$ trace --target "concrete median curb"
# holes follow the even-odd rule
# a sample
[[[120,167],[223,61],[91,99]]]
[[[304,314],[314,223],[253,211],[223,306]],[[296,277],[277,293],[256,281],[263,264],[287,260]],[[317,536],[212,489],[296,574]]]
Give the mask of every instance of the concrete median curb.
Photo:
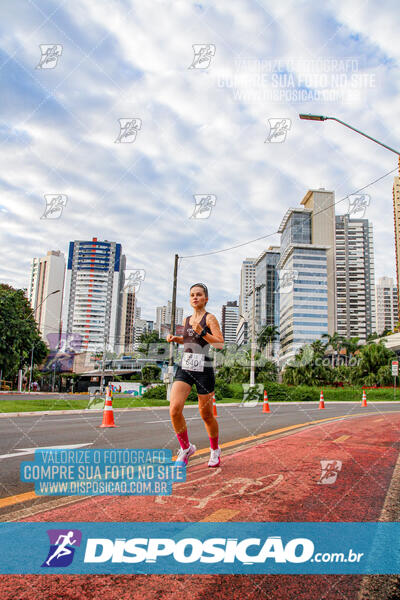
[[[98,413],[103,411],[103,407],[98,409],[75,409],[44,411],[8,412],[0,413],[0,418],[32,416],[37,415],[78,414]],[[134,407],[118,408],[113,408],[114,412],[138,411],[155,410],[162,410],[169,409],[169,406],[162,405],[160,406]],[[278,402],[270,401],[270,406],[279,405],[298,405],[305,406],[318,405],[319,403],[315,401],[299,402],[294,402],[290,401],[286,402]],[[253,408],[262,408],[262,401],[256,406],[247,407],[239,402],[234,402],[232,403],[218,403],[218,405],[221,409],[224,407]],[[357,401],[331,401],[326,404],[325,410],[330,406],[336,405],[351,404],[361,406],[361,403]],[[400,404],[400,401],[391,401],[387,400],[373,401],[369,400],[369,405],[388,403],[389,404]],[[189,404],[185,407],[196,407],[196,404]]]

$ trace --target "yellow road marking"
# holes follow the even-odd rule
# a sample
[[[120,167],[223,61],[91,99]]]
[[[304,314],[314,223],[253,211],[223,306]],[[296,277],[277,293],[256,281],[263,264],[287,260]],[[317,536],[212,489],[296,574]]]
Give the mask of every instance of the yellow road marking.
[[[0,499],[0,508],[29,500],[33,499],[38,497],[34,491],[29,491],[31,492],[28,492],[12,496]]]
[[[274,430],[268,432],[231,441],[220,445],[220,449],[231,447],[241,443],[269,437],[292,430],[307,426],[308,425],[312,425],[343,418],[346,417],[372,414],[374,413],[367,413],[363,412],[361,413],[353,413],[350,415],[344,415],[306,422],[285,427]],[[195,451],[194,457],[206,454],[210,451],[209,447]],[[176,456],[172,457],[176,459]]]
[[[384,418],[379,418],[374,421],[377,422],[385,420]]]
[[[367,413],[363,412],[361,413],[353,413],[350,415],[344,415],[317,420],[293,425],[281,428],[264,433],[239,439],[229,442],[220,445],[221,449],[231,447],[241,443],[269,437],[292,430],[307,426],[308,425],[312,425],[347,417],[359,416],[360,415],[365,416],[372,413]],[[33,490],[29,492],[23,493],[0,499],[0,508],[11,505],[34,499],[38,497]],[[196,451],[195,456],[198,456],[206,454],[211,450],[207,447]],[[176,459],[177,455],[172,458]]]
[[[349,438],[351,436],[349,435],[343,435],[339,437],[336,439],[332,441],[334,442],[342,442]]]
[[[220,509],[212,513],[200,521],[198,522],[218,522],[227,521],[229,520],[236,515],[240,513],[240,511],[229,509]]]

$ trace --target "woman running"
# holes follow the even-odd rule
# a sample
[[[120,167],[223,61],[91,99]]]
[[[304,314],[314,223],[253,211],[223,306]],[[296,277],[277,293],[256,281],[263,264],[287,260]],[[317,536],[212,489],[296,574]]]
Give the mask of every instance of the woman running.
[[[224,339],[216,317],[205,310],[208,299],[208,291],[206,286],[200,282],[190,287],[190,303],[194,310],[192,316],[185,319],[183,336],[174,336],[170,334],[166,337],[167,342],[174,342],[185,345],[182,360],[182,365],[177,368],[172,387],[170,399],[170,412],[171,420],[181,448],[178,454],[177,461],[181,461],[187,464],[189,458],[196,450],[196,446],[189,442],[186,422],[183,415],[184,405],[194,383],[195,384],[198,396],[200,414],[203,420],[210,440],[211,454],[208,464],[209,467],[219,467],[221,451],[218,444],[218,423],[213,414],[213,397],[215,382],[215,376],[211,358],[208,354],[209,345],[219,349],[224,347]]]

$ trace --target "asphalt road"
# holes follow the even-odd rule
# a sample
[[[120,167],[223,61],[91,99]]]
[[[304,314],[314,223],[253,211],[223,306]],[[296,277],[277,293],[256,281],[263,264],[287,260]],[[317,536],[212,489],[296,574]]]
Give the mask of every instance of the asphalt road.
[[[67,446],[74,444],[89,448],[170,448],[175,454],[179,447],[169,418],[168,409],[154,408],[150,410],[114,410],[116,428],[98,428],[102,421],[102,413],[89,411],[82,414],[60,414],[13,417],[0,417],[0,499],[33,490],[33,484],[20,481],[20,462],[34,459],[34,448]],[[296,424],[345,415],[374,413],[390,419],[390,412],[400,412],[400,403],[376,403],[368,402],[367,408],[362,408],[359,403],[325,403],[326,409],[320,410],[317,403],[270,404],[271,413],[262,413],[261,406],[251,407],[217,405],[218,420],[220,427],[220,442],[225,443]],[[184,412],[188,426],[190,439],[199,449],[208,447],[208,437],[196,406],[186,406]],[[4,508],[0,508],[0,514],[4,512]]]

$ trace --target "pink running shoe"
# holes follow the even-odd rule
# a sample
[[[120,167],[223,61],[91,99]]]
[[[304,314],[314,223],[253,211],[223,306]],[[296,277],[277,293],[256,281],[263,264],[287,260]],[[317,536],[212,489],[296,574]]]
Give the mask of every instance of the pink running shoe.
[[[177,457],[176,462],[182,462],[187,465],[189,457],[194,454],[196,450],[196,446],[195,445],[190,443],[188,448],[184,449],[180,449]]]

